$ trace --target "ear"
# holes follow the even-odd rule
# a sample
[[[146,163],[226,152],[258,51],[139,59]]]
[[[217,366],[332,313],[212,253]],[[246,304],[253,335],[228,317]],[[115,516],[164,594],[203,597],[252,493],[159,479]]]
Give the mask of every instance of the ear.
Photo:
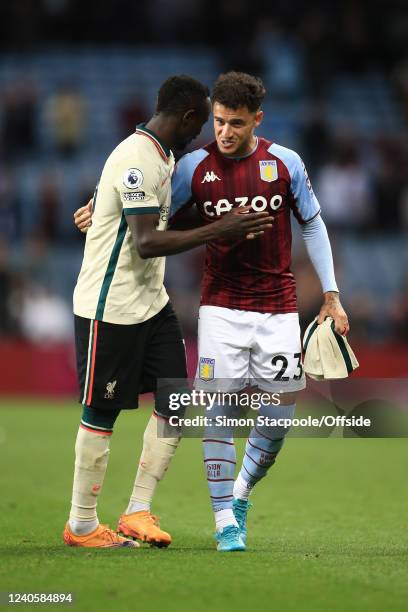
[[[264,114],[262,110],[260,110],[256,112],[255,117],[255,127],[258,127],[262,122]]]
[[[183,122],[187,122],[191,121],[196,111],[193,109],[189,109],[191,110],[188,110],[183,114],[182,119]]]

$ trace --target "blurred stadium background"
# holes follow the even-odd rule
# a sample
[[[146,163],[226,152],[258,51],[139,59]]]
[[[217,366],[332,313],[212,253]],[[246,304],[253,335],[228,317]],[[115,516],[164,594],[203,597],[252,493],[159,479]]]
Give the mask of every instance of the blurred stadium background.
[[[301,152],[321,203],[334,248],[338,280],[352,324],[351,340],[361,361],[360,376],[404,376],[408,370],[408,77],[408,15],[404,1],[310,2],[289,0],[278,6],[259,0],[188,1],[133,3],[123,0],[84,3],[77,0],[18,1],[0,4],[0,298],[0,395],[75,395],[76,387],[72,343],[71,296],[81,261],[83,237],[72,226],[72,212],[91,197],[105,159],[113,147],[153,111],[157,88],[169,74],[187,72],[211,86],[219,72],[239,68],[262,76],[269,94],[264,106],[265,118],[260,134]],[[190,346],[190,365],[193,369],[202,249],[167,259],[167,284]],[[295,239],[294,262],[302,320],[305,324],[317,311],[321,292],[300,241]],[[194,147],[212,139],[210,122]]]

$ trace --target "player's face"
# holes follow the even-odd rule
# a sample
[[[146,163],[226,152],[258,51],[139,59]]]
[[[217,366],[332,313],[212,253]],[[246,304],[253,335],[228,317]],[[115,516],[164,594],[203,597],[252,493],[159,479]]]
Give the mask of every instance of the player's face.
[[[219,149],[222,154],[235,157],[242,156],[250,153],[254,147],[256,141],[254,131],[261,123],[263,116],[263,111],[252,112],[245,106],[234,109],[229,108],[215,101],[213,109],[215,138]]]
[[[178,130],[176,148],[179,149],[183,149],[199,135],[203,126],[208,120],[211,110],[211,104],[208,97],[203,104],[202,107],[188,112],[186,114],[183,118]]]

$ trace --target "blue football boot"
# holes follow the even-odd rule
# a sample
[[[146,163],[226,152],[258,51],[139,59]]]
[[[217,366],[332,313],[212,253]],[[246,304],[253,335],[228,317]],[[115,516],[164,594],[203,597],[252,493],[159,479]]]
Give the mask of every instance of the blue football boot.
[[[233,504],[233,510],[235,518],[237,521],[239,526],[240,534],[242,540],[246,545],[247,533],[247,516],[248,510],[252,507],[252,503],[247,500],[238,499],[234,499]]]
[[[215,537],[218,542],[217,549],[220,553],[221,552],[245,551],[246,547],[240,535],[240,528],[233,525],[228,525],[221,531],[216,533]]]

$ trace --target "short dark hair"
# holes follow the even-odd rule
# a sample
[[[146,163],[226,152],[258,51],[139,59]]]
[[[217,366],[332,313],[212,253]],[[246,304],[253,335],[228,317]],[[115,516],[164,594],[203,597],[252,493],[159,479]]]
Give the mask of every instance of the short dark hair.
[[[173,114],[179,114],[191,109],[195,109],[201,106],[205,99],[209,97],[209,88],[193,78],[187,75],[182,74],[169,77],[161,86],[158,93],[158,97],[156,109],[156,113]]]
[[[213,104],[217,102],[227,107],[235,110],[241,107],[246,106],[250,112],[254,112],[258,111],[266,94],[265,88],[261,79],[251,75],[241,72],[232,71],[220,75],[214,84],[211,99]]]

